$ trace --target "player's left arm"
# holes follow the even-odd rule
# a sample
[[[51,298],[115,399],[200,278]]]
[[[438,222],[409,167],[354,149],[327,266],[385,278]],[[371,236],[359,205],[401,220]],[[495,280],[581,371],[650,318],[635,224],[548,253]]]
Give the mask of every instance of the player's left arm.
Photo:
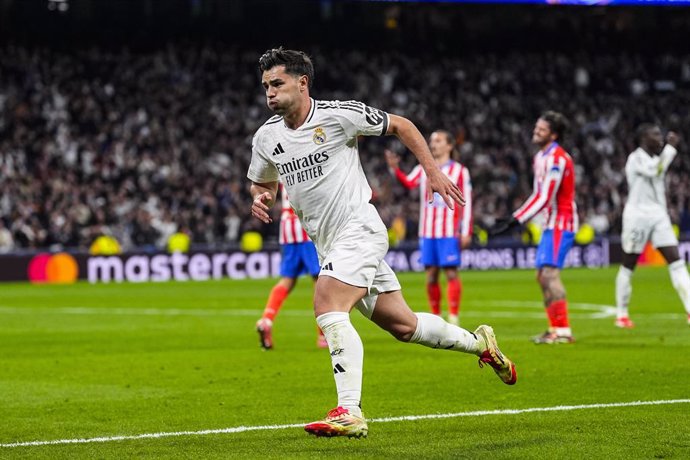
[[[668,131],[666,138],[666,144],[660,155],[660,172],[665,173],[668,169],[671,163],[675,157],[677,153],[678,146],[680,142],[680,138],[678,134],[672,131]]]
[[[253,199],[251,210],[252,215],[267,224],[272,222],[269,212],[275,203],[278,189],[278,181],[271,182],[263,183],[252,182],[250,189],[250,193]]]
[[[400,116],[389,114],[389,123],[385,135],[396,135],[400,140],[415,156],[426,173],[427,177],[428,196],[433,200],[433,195],[432,191],[439,193],[449,208],[453,208],[453,202],[463,206],[465,205],[465,199],[462,194],[457,185],[452,182],[437,166],[430,152],[425,139],[414,124],[406,118]]]

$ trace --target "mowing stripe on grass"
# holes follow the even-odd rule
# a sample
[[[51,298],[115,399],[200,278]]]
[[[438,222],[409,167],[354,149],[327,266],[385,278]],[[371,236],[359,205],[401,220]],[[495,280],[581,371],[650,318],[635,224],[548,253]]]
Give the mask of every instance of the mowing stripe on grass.
[[[262,309],[215,309],[177,308],[95,307],[58,307],[28,306],[24,307],[0,306],[0,314],[32,314],[38,311],[46,314],[67,315],[94,315],[168,317],[188,316],[195,317],[234,317],[238,316],[251,317],[259,317],[263,311]],[[484,307],[490,306],[502,308],[526,310],[538,310],[534,312],[482,310],[478,311],[463,311],[462,316],[476,318],[531,318],[540,319],[544,318],[543,307],[540,302],[487,300],[481,302],[468,302],[464,304],[465,308],[477,305]],[[608,305],[585,303],[570,303],[571,318],[584,319],[603,319],[615,317],[616,307]],[[649,319],[666,320],[684,319],[687,315],[679,313],[651,313],[639,312],[637,316]],[[281,316],[306,317],[313,317],[313,310],[288,310],[281,311]]]
[[[414,415],[378,418],[367,420],[372,423],[382,423],[436,419],[498,415],[513,415],[526,413],[567,411],[578,410],[657,405],[686,404],[690,403],[690,399],[676,399],[672,400],[639,401],[577,405],[564,405],[548,407],[516,409],[489,410],[439,414]],[[0,444],[0,447],[7,448],[53,445],[98,443],[157,438],[189,436],[199,436],[219,434],[229,434],[256,431],[277,430],[303,427],[305,424],[287,424],[281,425],[242,426],[219,429],[212,429],[208,430],[150,433],[135,435],[107,436],[102,437],[22,442]]]

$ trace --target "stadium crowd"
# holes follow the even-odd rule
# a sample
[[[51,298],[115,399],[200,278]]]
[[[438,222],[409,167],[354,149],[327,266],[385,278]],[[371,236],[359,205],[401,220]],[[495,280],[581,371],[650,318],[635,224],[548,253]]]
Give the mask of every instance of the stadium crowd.
[[[45,247],[87,248],[98,234],[114,235],[125,249],[162,247],[173,232],[188,232],[194,243],[218,246],[234,244],[245,230],[256,229],[275,240],[278,230],[250,218],[247,172],[253,134],[269,115],[259,83],[257,60],[262,51],[215,45],[172,45],[153,51],[91,49],[62,51],[51,48],[7,45],[0,49],[0,251]],[[338,52],[310,49],[317,69],[313,94],[320,99],[357,99],[384,110],[411,118],[426,136],[440,127],[456,134],[458,159],[470,168],[474,189],[475,225],[486,227],[513,209],[531,192],[531,129],[537,117],[545,109],[561,110],[573,124],[564,143],[577,164],[577,200],[581,221],[590,223],[600,235],[620,232],[621,213],[626,194],[624,167],[627,154],[634,149],[634,126],[643,121],[652,120],[690,140],[690,56],[625,54],[479,54],[456,57],[360,51]],[[369,138],[361,141],[361,158],[375,194],[375,202],[387,224],[398,218],[406,222],[407,238],[416,239],[417,201],[389,175],[382,151],[388,146],[403,154],[403,170],[411,170],[415,160],[393,138]],[[685,232],[690,232],[690,158],[686,144],[669,172],[669,206],[672,219]]]

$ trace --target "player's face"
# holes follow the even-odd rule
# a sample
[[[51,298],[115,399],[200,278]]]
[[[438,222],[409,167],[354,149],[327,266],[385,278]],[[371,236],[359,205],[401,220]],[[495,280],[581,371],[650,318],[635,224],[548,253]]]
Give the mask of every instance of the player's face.
[[[556,139],[556,135],[551,131],[550,126],[548,122],[540,118],[536,123],[533,131],[532,142],[537,145],[542,147]]]
[[[660,127],[653,127],[647,131],[646,135],[645,144],[646,148],[644,149],[651,153],[658,154],[662,151],[664,145],[663,136]]]
[[[281,65],[272,68],[263,72],[262,77],[262,84],[265,90],[266,98],[268,107],[274,112],[279,115],[284,115],[290,112],[299,106],[300,94],[306,87],[306,77],[299,78],[285,72],[285,66]]]
[[[452,151],[453,145],[449,143],[444,133],[433,132],[430,137],[429,145],[432,156],[436,159],[447,157],[449,158]]]

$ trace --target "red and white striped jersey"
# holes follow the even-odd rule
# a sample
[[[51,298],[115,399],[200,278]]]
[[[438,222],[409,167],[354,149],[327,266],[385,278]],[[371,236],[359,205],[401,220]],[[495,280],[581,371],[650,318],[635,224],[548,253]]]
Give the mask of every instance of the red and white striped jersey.
[[[512,214],[520,223],[524,223],[531,219],[544,209],[546,214],[544,229],[555,229],[576,232],[578,227],[578,218],[575,200],[575,176],[573,160],[567,152],[557,143],[553,142],[535,155],[533,162],[534,174],[534,186],[533,193],[519,209]]]
[[[473,222],[472,209],[472,188],[470,176],[468,169],[458,162],[450,159],[440,168],[445,175],[458,186],[466,201],[465,207],[456,205],[453,210],[449,209],[442,198],[438,193],[434,193],[431,203],[427,194],[427,177],[421,165],[416,166],[409,175],[405,175],[400,169],[396,169],[395,174],[398,179],[408,190],[418,186],[420,191],[420,207],[419,238],[447,238],[471,235]]]
[[[279,243],[282,245],[286,244],[303,243],[311,240],[303,228],[299,219],[291,205],[286,191],[282,182],[279,183],[282,204],[280,225],[279,232]]]

